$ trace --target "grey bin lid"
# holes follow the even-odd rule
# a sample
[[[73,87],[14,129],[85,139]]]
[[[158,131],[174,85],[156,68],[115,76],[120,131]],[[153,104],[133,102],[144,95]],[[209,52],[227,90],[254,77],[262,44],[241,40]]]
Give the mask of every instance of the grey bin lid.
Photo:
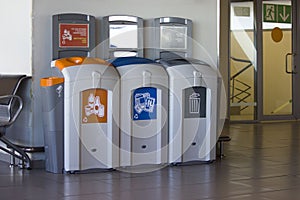
[[[162,64],[165,68],[172,67],[180,65],[185,65],[189,64],[193,65],[197,64],[200,65],[204,65],[209,67],[211,66],[203,61],[191,58],[176,58],[174,59],[161,59],[157,61]]]
[[[194,65],[192,64],[204,65],[209,67],[211,66],[203,61],[192,58],[189,58],[183,57],[173,52],[167,51],[161,53],[161,58],[157,60],[160,63],[166,68],[181,65],[187,65],[189,64]]]

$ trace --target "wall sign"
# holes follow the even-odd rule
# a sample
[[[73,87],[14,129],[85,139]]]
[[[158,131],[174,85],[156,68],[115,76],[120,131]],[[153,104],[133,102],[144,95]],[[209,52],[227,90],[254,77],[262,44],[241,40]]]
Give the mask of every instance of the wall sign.
[[[234,6],[234,15],[240,17],[250,17],[250,9],[251,11],[250,7],[244,7],[238,6]]]
[[[59,47],[62,48],[88,48],[89,46],[89,24],[78,24],[66,23],[62,23],[60,24],[59,25]]]
[[[290,5],[271,4],[264,4],[263,7],[263,20],[264,22],[281,23],[291,23],[292,15],[292,10]]]

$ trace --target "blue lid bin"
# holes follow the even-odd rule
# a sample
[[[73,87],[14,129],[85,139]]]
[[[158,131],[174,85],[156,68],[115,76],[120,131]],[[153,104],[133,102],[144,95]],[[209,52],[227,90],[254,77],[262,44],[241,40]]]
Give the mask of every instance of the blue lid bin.
[[[110,61],[117,69],[121,77],[120,105],[120,127],[121,131],[120,136],[120,166],[124,167],[128,166],[159,165],[167,163],[168,128],[168,115],[167,111],[168,107],[168,76],[166,71],[162,65],[151,60],[138,57],[120,57]]]

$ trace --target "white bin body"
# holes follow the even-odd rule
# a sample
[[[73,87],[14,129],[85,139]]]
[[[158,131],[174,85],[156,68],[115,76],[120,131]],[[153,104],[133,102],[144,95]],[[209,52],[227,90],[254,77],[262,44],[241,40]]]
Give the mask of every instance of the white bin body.
[[[120,116],[120,166],[126,167],[147,164],[163,164],[168,162],[168,150],[167,145],[168,141],[168,115],[167,111],[168,107],[168,75],[164,68],[160,64],[133,64],[117,67],[121,77]]]
[[[192,161],[211,161],[216,159],[215,147],[217,136],[217,101],[218,97],[217,93],[218,77],[216,72],[209,66],[197,64],[181,64],[168,67],[166,69],[169,75],[169,87],[170,91],[169,102],[169,163],[180,163]]]
[[[65,171],[74,171],[92,169],[107,169],[119,167],[119,130],[118,126],[119,122],[119,75],[114,67],[100,64],[84,64],[71,66],[61,69],[65,79],[64,108],[64,165]]]

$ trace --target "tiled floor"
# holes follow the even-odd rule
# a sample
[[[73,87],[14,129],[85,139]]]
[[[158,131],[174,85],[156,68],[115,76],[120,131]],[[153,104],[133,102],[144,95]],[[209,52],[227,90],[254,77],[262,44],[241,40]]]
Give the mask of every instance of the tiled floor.
[[[227,130],[232,138],[230,143],[225,144],[226,157],[222,161],[218,158],[214,163],[188,166],[167,167],[157,171],[141,174],[132,174],[118,171],[98,173],[80,174],[53,174],[37,169],[31,171],[9,168],[7,163],[0,162],[0,199],[49,200],[63,199],[68,200],[82,199],[87,200],[109,200],[113,199],[136,200],[152,200],[167,199],[176,200],[203,199],[210,200],[214,199],[235,200],[296,200],[300,200],[300,122],[286,122],[282,123],[248,124],[231,124]]]

